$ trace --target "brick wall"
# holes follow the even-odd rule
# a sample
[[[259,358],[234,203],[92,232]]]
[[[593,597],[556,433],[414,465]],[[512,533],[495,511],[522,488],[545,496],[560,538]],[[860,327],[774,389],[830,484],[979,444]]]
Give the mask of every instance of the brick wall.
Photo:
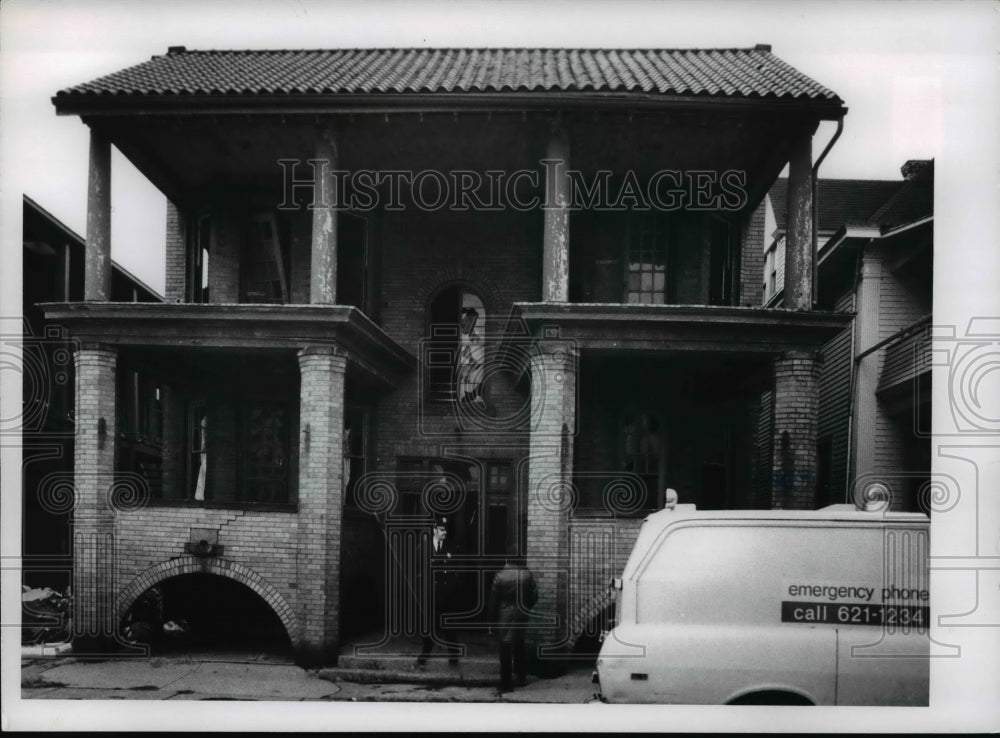
[[[185,226],[183,215],[172,201],[167,200],[166,236],[165,243],[166,256],[165,261],[165,302],[185,302],[186,288],[186,259]]]
[[[441,288],[460,282],[480,296],[487,314],[487,357],[493,357],[514,302],[539,300],[542,223],[538,213],[427,213],[414,208],[384,214],[381,261],[384,265],[381,277],[382,285],[381,321],[384,331],[420,359],[422,341],[427,335],[428,305]],[[374,415],[378,430],[373,461],[376,469],[392,473],[399,456],[440,456],[442,446],[519,446],[514,462],[523,456],[527,441],[526,426],[512,422],[497,433],[475,430],[475,423],[466,423],[450,403],[423,403],[422,373],[418,370],[392,392],[379,398]],[[512,418],[524,407],[528,397],[514,388],[515,374],[488,362],[485,400],[495,408],[497,419]]]
[[[759,306],[763,301],[764,264],[766,199],[762,201],[745,222],[742,235],[740,304],[746,306]]]
[[[240,299],[240,268],[241,234],[240,219],[237,213],[230,209],[220,208],[212,214],[212,232],[208,268],[209,299],[213,303],[236,304]]]
[[[774,506],[792,509],[813,509],[815,500],[818,387],[820,366],[817,355],[807,352],[789,352],[775,360],[774,377],[774,418],[773,422],[774,476]]]
[[[621,577],[625,565],[637,538],[643,519],[608,519],[575,517],[570,521],[569,530],[570,573],[569,601],[570,631],[574,642],[595,620],[604,625],[602,617],[615,596],[609,587],[613,578]]]
[[[205,559],[205,565],[214,573],[225,572],[227,563],[250,571],[249,575],[229,575],[247,586],[259,582],[258,592],[277,593],[281,599],[267,603],[280,615],[284,608],[294,609],[298,605],[297,570],[297,516],[293,513],[264,512],[228,509],[208,509],[200,507],[171,507],[155,505],[117,514],[114,525],[116,550],[117,585],[114,591],[119,617],[123,616],[135,597],[156,583],[156,573],[151,576],[146,572],[162,568],[163,563],[186,556],[183,545],[189,541],[191,528],[216,529],[223,552],[220,558]],[[162,579],[175,574],[168,569],[163,569]],[[298,639],[299,633],[289,633],[293,645]]]

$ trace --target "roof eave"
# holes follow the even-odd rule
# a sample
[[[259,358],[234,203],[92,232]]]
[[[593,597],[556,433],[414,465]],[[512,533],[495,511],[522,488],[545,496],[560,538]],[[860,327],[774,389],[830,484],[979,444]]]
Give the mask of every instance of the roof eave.
[[[567,91],[545,92],[417,93],[381,93],[161,95],[59,94],[51,98],[58,114],[83,116],[173,114],[283,114],[419,112],[555,110],[579,109],[596,110],[675,110],[679,109],[792,114],[826,120],[837,120],[847,113],[847,109],[839,98],[748,97],[696,95],[670,95],[623,92]]]

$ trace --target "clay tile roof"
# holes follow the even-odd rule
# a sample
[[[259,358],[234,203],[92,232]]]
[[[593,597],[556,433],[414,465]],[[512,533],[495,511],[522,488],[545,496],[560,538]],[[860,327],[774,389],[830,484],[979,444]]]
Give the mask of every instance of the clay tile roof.
[[[419,48],[315,50],[241,50],[191,51],[173,46],[167,54],[86,83],[65,89],[56,95],[61,99],[97,96],[317,95],[379,93],[503,93],[584,92],[784,99],[839,103],[837,95],[774,56],[766,45],[747,49],[615,49]]]

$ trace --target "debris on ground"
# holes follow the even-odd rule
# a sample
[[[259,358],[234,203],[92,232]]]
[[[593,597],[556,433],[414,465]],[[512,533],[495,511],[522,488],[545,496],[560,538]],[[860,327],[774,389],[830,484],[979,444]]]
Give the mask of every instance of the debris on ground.
[[[36,588],[22,585],[22,645],[33,645],[64,642],[69,640],[71,632],[72,596],[69,588],[64,592],[59,592],[48,587]]]

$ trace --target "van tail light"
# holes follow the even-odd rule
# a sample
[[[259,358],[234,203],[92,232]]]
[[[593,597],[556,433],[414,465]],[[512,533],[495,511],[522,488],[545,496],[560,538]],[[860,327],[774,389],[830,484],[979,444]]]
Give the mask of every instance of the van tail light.
[[[618,591],[621,591],[623,587],[623,582],[622,578],[613,578],[611,581],[611,588]]]

